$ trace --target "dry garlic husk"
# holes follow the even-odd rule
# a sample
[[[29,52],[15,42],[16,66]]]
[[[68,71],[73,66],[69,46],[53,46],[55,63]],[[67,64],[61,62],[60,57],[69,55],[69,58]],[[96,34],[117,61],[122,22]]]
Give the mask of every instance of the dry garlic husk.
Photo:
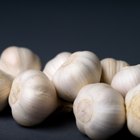
[[[126,109],[127,123],[128,128],[131,133],[136,136],[140,138],[140,84],[138,84],[138,85],[130,90],[127,94],[125,100]]]
[[[2,111],[5,107],[7,104],[7,102],[10,91],[12,83],[12,78],[8,75],[2,71],[0,69],[0,111]]]
[[[24,126],[32,126],[40,123],[41,122],[49,115],[55,110],[58,105],[56,92],[54,86],[43,72],[35,70],[29,70],[24,72],[15,78],[13,82],[9,98],[9,102],[12,112],[12,114],[17,123]]]
[[[91,83],[95,83],[100,81],[101,73],[101,65],[99,60],[97,56],[93,53],[89,51],[80,51],[73,53],[62,65],[56,72],[53,77],[53,82],[55,86],[58,93],[59,97],[65,100],[73,102],[76,97],[80,89],[87,84]]]
[[[136,65],[134,66],[129,66],[122,68],[118,73],[117,72],[113,78],[111,85],[113,88],[117,90],[125,97],[128,91],[134,87],[138,84],[140,83],[140,65]]]
[[[44,69],[43,72],[47,75],[50,80],[52,80],[52,78],[55,73],[60,67],[68,58],[71,54],[72,53],[66,52],[62,52],[58,54],[54,57],[54,58],[47,62],[47,64],[46,64]]]
[[[41,63],[39,57],[30,50],[26,48],[16,47],[17,46],[12,46],[10,47],[9,47],[4,50],[1,55],[0,62],[0,69],[2,70],[13,77],[15,77],[19,74],[26,70],[30,69],[34,69],[39,70],[41,69]]]
[[[120,60],[118,60],[111,58],[104,58],[106,59],[102,59],[101,62],[102,69],[101,82],[108,83],[106,84],[111,84],[113,78],[115,74],[123,68],[123,67],[128,66],[128,63],[124,61]]]
[[[101,83],[97,83],[95,84],[91,84],[87,85],[80,90],[76,99],[75,99],[73,108],[74,110],[74,114],[76,118],[76,122],[78,129],[92,139],[106,139],[114,134],[120,130],[123,126],[125,122],[125,113],[124,100],[121,94],[110,86],[106,84]]]

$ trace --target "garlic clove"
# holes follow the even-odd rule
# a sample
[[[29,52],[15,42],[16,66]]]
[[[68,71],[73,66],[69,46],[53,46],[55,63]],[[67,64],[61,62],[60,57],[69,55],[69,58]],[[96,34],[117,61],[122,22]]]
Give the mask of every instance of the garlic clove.
[[[46,64],[44,69],[43,72],[47,75],[50,80],[52,80],[52,78],[55,73],[60,67],[68,58],[71,54],[72,53],[66,52],[62,52],[58,54],[54,57],[54,58],[47,62],[47,64]]]
[[[129,91],[126,96],[125,99],[126,110],[127,122],[127,126],[130,132],[137,137],[139,137],[140,139],[140,84],[138,84],[138,85],[130,90]]]
[[[140,83],[140,69],[139,65],[134,65],[136,66],[129,66],[122,68],[118,73],[117,72],[113,78],[111,85],[113,88],[117,90],[125,97],[128,91],[134,87],[138,84]]]
[[[93,53],[89,51],[80,51],[73,53],[62,65],[56,72],[53,77],[53,80],[52,80],[55,86],[59,96],[61,98],[68,101],[73,102],[77,95],[80,89],[87,84],[91,83],[95,83],[100,81],[101,73],[101,65],[99,60],[97,56]]]
[[[130,65],[126,62],[121,60],[117,60],[112,58],[104,58],[106,59],[102,59],[101,62],[102,69],[101,82],[108,83],[106,84],[111,84],[113,78],[115,74],[119,71],[124,67]]]
[[[14,46],[12,46],[7,48],[2,52],[0,60],[0,69],[10,75],[14,78],[15,77],[19,74],[26,70],[30,69],[34,69],[39,70],[41,69],[41,63],[39,57],[30,50],[26,48],[22,48]]]
[[[106,84],[101,83],[97,83],[95,84],[90,84],[83,87],[79,92],[74,102],[73,108],[77,126],[80,131],[85,134],[92,139],[105,139],[111,136],[119,131],[123,126],[125,122],[125,113],[124,100],[121,94],[110,86]]]
[[[17,123],[24,126],[31,126],[36,125],[40,123],[56,109],[58,105],[58,102],[56,93],[55,89],[53,85],[44,73],[40,71],[34,70],[29,70],[24,72],[14,79],[11,90],[9,98],[9,104],[11,108],[12,112],[12,114]]]

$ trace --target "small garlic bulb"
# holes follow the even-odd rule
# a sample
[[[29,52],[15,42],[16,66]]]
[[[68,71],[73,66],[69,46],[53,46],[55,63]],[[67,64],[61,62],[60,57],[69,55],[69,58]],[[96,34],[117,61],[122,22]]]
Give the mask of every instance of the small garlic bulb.
[[[125,113],[124,100],[121,94],[110,86],[106,84],[101,83],[98,83],[94,84],[90,84],[83,87],[79,92],[77,97],[74,102],[73,108],[74,110],[74,114],[76,118],[76,122],[78,129],[92,139],[105,139],[111,136],[120,130],[123,126],[125,122]]]
[[[12,114],[17,123],[24,126],[32,126],[40,123],[57,108],[57,97],[55,89],[53,85],[44,73],[40,71],[34,70],[29,70],[24,72],[15,78],[13,82],[9,98],[9,102],[12,112]]]
[[[5,107],[7,104],[7,102],[10,91],[12,83],[12,78],[8,75],[2,71],[0,69],[0,111],[2,111]]]
[[[129,131],[134,135],[140,138],[140,84],[138,84],[138,85],[130,90],[127,94],[125,100],[126,108],[127,124]]]
[[[34,69],[39,70],[41,69],[41,65],[39,57],[30,50],[26,48],[21,48],[14,46],[12,46],[7,48],[2,52],[0,60],[0,69],[13,77],[15,77],[22,72],[29,69]]]
[[[128,63],[124,61],[120,60],[118,60],[111,58],[106,58],[102,60],[101,59],[102,73],[101,78],[101,82],[108,83],[106,84],[111,84],[111,82],[115,74],[123,68],[123,67],[128,66]]]
[[[46,64],[44,69],[43,72],[47,75],[50,80],[52,80],[52,78],[55,73],[60,67],[68,58],[71,54],[72,53],[66,52],[62,52],[58,54],[54,57],[54,58],[47,62],[47,64]]]
[[[80,89],[87,84],[91,83],[95,83],[100,81],[101,73],[101,65],[99,60],[97,56],[93,53],[89,51],[80,51],[73,53],[62,65],[56,72],[53,77],[53,80],[52,80],[55,86],[59,96],[61,98],[68,101],[73,102],[77,95]]]
[[[122,68],[118,73],[117,72],[113,78],[111,85],[113,88],[117,90],[125,97],[128,91],[134,87],[138,84],[140,83],[140,65],[136,65],[134,66],[129,66]]]

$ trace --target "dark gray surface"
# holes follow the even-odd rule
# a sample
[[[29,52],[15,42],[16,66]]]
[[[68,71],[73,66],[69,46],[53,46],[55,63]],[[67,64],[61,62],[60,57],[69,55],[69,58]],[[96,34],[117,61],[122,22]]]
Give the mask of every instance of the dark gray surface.
[[[100,59],[107,57],[112,57],[125,60],[131,64],[136,64],[140,62],[140,5],[138,1],[116,1],[118,2],[110,1],[65,1],[28,1],[22,0],[18,1],[6,1],[0,2],[0,53],[5,48],[11,45],[23,46],[31,49],[38,54],[41,58],[43,65],[50,59],[55,56],[58,52],[65,51],[89,50],[94,51],[98,55]],[[76,127],[74,117],[71,113],[56,113],[51,116],[42,124],[34,128],[24,128],[16,124],[11,115],[9,107],[6,110],[0,114],[0,140],[14,140],[18,139],[23,140],[59,140],[57,139],[66,140],[88,140],[88,138],[80,133]],[[131,135],[125,127],[124,129],[110,139],[119,138],[124,138],[137,139]]]

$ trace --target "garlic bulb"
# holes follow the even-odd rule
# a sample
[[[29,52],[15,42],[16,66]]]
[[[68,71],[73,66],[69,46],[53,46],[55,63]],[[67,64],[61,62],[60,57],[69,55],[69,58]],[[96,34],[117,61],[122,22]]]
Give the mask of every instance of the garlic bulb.
[[[55,86],[58,93],[59,97],[65,100],[73,102],[76,97],[80,89],[87,84],[91,83],[95,83],[100,81],[101,73],[101,65],[99,60],[97,56],[93,53],[89,51],[79,51],[74,53],[62,64],[62,65],[56,72],[53,77],[53,80],[52,80]]]
[[[7,104],[7,102],[10,91],[12,83],[12,78],[8,75],[4,73],[4,72],[0,70],[0,111],[2,111]]]
[[[22,72],[29,69],[35,69],[39,70],[41,69],[41,65],[39,57],[36,55],[30,50],[26,48],[21,48],[14,46],[12,46],[7,48],[2,52],[0,60],[0,69],[10,75],[14,77],[15,77]]]
[[[35,70],[29,70],[24,72],[15,78],[13,82],[9,98],[9,102],[12,112],[12,114],[14,118],[20,125],[27,126],[32,126],[40,123],[41,122],[56,109],[57,105],[57,97],[55,89],[53,85],[50,81],[46,76],[45,74],[39,71]]]
[[[111,82],[115,74],[123,68],[123,67],[128,66],[128,63],[124,61],[120,60],[118,60],[111,58],[106,58],[102,60],[101,59],[102,73],[101,78],[101,82],[108,83],[106,84],[111,84]]]
[[[130,90],[127,94],[125,100],[126,107],[127,121],[127,125],[130,132],[134,135],[140,138],[140,84],[138,84],[138,85]]]
[[[117,90],[125,97],[127,93],[130,89],[134,87],[138,84],[140,83],[140,65],[137,65],[133,66],[128,66],[123,68],[117,73],[115,75],[112,81],[111,86],[115,89]]]
[[[54,57],[54,58],[47,62],[47,64],[46,64],[44,69],[43,72],[47,75],[50,80],[52,80],[52,78],[55,73],[60,67],[68,58],[71,54],[72,53],[66,52],[62,52],[60,53]]]
[[[75,99],[73,108],[74,110],[74,114],[76,118],[76,122],[78,129],[92,139],[105,139],[111,136],[120,130],[123,126],[125,122],[125,113],[124,100],[121,94],[110,86],[106,84],[101,83],[98,83],[94,84],[90,84],[85,86],[80,90],[76,99]]]

